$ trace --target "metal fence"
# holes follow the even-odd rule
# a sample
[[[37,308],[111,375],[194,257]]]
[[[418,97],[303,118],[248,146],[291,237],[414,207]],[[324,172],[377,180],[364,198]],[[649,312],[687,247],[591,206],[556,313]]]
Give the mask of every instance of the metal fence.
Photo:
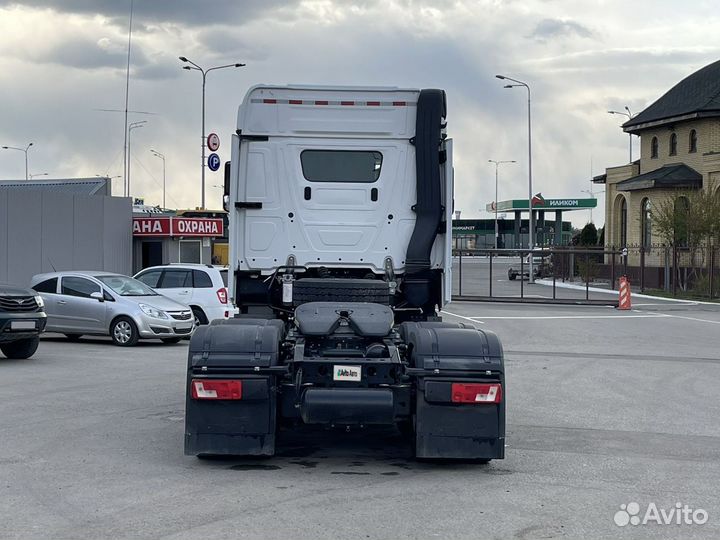
[[[533,279],[530,279],[529,249],[494,249],[454,250],[454,283],[453,298],[459,300],[530,302],[617,305],[617,296],[606,293],[615,288],[617,278],[623,274],[622,255],[620,251],[573,248],[550,248],[533,251]],[[599,282],[601,274],[608,271],[606,283]],[[539,279],[543,285],[530,286]],[[597,291],[599,285],[603,290]]]
[[[533,252],[534,279],[540,280],[544,287],[530,287],[528,249],[454,249],[453,298],[460,300],[573,303],[617,305],[617,297],[607,293],[617,290],[619,277],[626,275],[634,292],[651,292],[679,298],[714,299],[720,297],[720,248],[714,246],[689,248],[656,245],[648,247],[630,246],[623,248],[606,248],[551,247]]]
[[[666,294],[675,297],[692,298],[712,300],[720,297],[720,247],[712,245],[685,247],[661,245],[641,246],[627,246],[628,260],[627,275],[632,283],[637,284],[639,291],[662,291]]]

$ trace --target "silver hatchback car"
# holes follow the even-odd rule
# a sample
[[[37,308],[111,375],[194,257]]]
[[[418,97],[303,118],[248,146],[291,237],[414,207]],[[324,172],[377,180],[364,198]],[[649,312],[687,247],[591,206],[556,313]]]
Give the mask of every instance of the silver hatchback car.
[[[115,344],[122,346],[133,346],[142,338],[155,338],[167,343],[175,343],[192,333],[195,327],[194,317],[190,308],[157,293],[141,282],[130,277],[105,272],[67,271],[35,275],[31,281],[31,288],[38,292],[45,302],[47,317],[46,331],[64,333],[70,340],[77,340],[83,335],[110,335]]]

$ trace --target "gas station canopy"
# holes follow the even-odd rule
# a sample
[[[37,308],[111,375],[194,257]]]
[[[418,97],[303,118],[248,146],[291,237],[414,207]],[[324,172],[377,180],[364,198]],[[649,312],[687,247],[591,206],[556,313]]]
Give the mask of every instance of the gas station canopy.
[[[597,199],[591,198],[544,199],[542,196],[537,195],[533,197],[533,210],[567,211],[581,209],[588,209],[597,207]],[[501,212],[520,211],[528,209],[528,199],[517,199],[513,200],[498,201],[497,205],[497,211]],[[486,205],[487,212],[495,212],[494,202]]]

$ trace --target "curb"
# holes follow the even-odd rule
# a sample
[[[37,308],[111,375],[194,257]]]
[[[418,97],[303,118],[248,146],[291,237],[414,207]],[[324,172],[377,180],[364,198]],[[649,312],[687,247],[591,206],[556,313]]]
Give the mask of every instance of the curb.
[[[631,292],[632,298],[638,298],[653,299],[686,304],[699,305],[697,304],[718,306],[720,304],[716,302],[711,302],[670,298],[663,297]],[[564,288],[578,290],[586,290],[586,286],[581,286],[568,283],[556,282],[554,287],[559,288]],[[615,290],[611,290],[595,287],[588,287],[589,292],[612,294],[620,294]],[[552,280],[543,279],[539,280],[535,279],[535,283],[547,286],[552,286],[553,284]]]

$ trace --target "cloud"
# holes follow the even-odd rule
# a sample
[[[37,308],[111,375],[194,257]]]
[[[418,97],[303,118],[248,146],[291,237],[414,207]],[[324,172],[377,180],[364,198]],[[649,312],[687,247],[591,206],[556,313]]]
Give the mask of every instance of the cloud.
[[[231,20],[246,23],[264,15],[276,9],[299,4],[301,0],[214,0],[210,2],[198,2],[198,0],[134,0],[134,19],[147,23],[180,23],[186,26],[202,26]],[[48,9],[60,13],[108,17],[114,24],[127,26],[130,9],[130,0],[0,0],[0,7],[25,7],[39,9]]]
[[[537,25],[529,37],[539,42],[543,42],[558,38],[576,37],[587,38],[591,38],[594,36],[593,32],[586,27],[576,22],[570,20],[550,19],[543,19]]]
[[[104,47],[98,42],[81,38],[73,38],[60,43],[56,44],[49,49],[32,55],[32,60],[39,63],[47,62],[74,68],[85,69],[114,68],[123,68],[126,63],[126,52],[114,50]],[[147,60],[142,52],[137,51],[132,60],[134,64],[141,66],[146,64]]]
[[[221,135],[220,158],[226,159],[239,105],[248,87],[260,82],[445,88],[448,95],[448,130],[454,141],[456,200],[465,217],[489,217],[482,209],[494,198],[494,170],[488,159],[519,161],[501,170],[500,199],[527,197],[527,113],[525,89],[504,90],[493,74],[502,73],[528,82],[532,88],[534,188],[547,196],[571,197],[588,188],[590,156],[595,174],[627,160],[627,137],[607,110],[629,106],[636,113],[681,79],[719,56],[714,44],[718,18],[711,3],[699,3],[691,10],[676,8],[672,2],[657,3],[658,17],[646,19],[647,7],[617,0],[583,4],[566,0],[458,0],[442,3],[420,0],[135,0],[130,88],[130,110],[155,112],[153,116],[131,115],[131,120],[148,119],[147,127],[132,132],[132,193],[154,204],[161,200],[162,164],[148,152],[151,147],[167,155],[168,202],[177,207],[194,207],[199,202],[201,79],[198,73],[183,71],[177,57],[183,54],[204,67],[235,62],[247,62],[246,68],[211,73],[206,85],[206,128]],[[33,140],[29,171],[61,177],[122,174],[123,114],[92,109],[124,109],[129,0],[0,0],[0,86],[3,90],[3,106],[0,110],[0,143],[19,146]],[[24,177],[24,159],[0,152],[0,178]],[[220,173],[207,173],[208,199],[219,205]],[[587,215],[577,211],[568,217],[583,221]]]

